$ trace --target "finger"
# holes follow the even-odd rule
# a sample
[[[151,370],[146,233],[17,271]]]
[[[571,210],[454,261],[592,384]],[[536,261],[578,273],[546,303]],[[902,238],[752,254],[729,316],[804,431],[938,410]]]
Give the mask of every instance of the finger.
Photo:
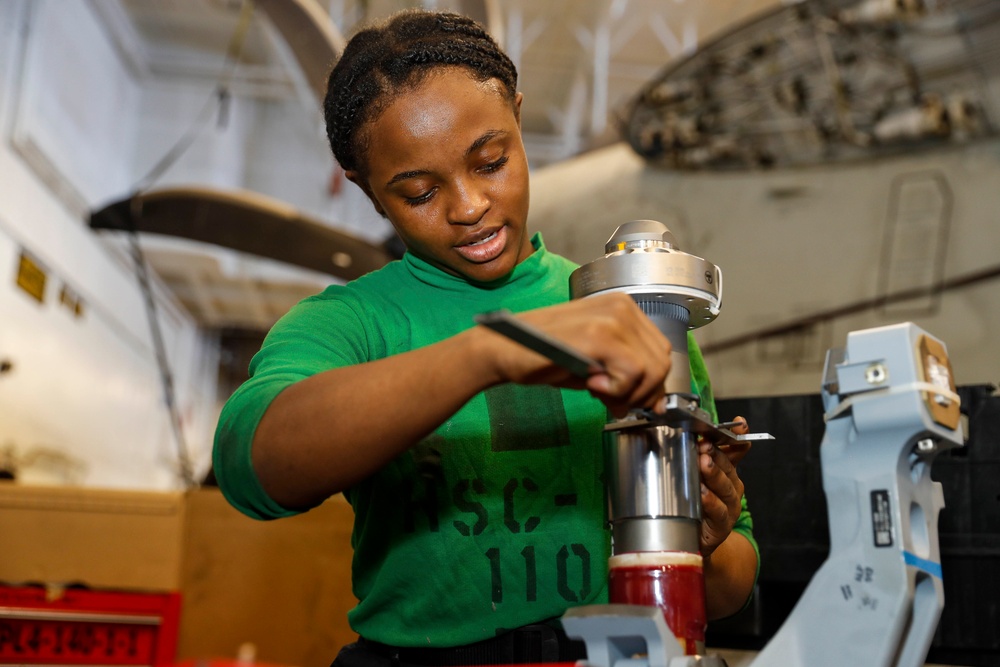
[[[701,490],[702,516],[701,532],[700,539],[702,556],[709,556],[717,546],[723,542],[731,531],[735,521],[731,520],[729,509],[725,503],[702,483]]]
[[[742,484],[738,478],[733,479],[723,471],[723,466],[717,464],[713,454],[699,454],[699,465],[702,471],[701,499],[702,509],[701,540],[701,551],[703,556],[711,555],[716,547],[724,541],[733,529],[741,509]]]
[[[713,527],[717,533],[727,531],[728,515],[729,514],[728,507],[719,497],[710,490],[706,484],[701,484],[702,504],[702,519]]]
[[[732,421],[737,422],[742,422],[734,425],[730,430],[737,435],[741,435],[745,434],[749,432],[749,427],[746,418],[738,416]]]
[[[750,450],[751,446],[750,442],[740,442],[719,447],[720,449],[735,467],[746,455]]]
[[[740,462],[746,455],[749,451],[751,446],[751,442],[740,442],[723,445],[719,447],[734,466]],[[749,427],[746,418],[738,415],[731,423],[729,430],[737,435],[743,435],[749,432]]]
[[[605,372],[592,375],[588,378],[587,387],[596,396],[607,404],[609,400],[623,404],[631,408],[644,408],[663,411],[664,407],[665,390],[664,379],[669,368],[669,364],[634,351],[629,353],[620,353],[618,357],[605,362],[606,368]]]
[[[728,502],[735,494],[734,482],[725,471],[717,462],[716,457],[709,453],[701,453],[699,457],[699,465],[702,477],[702,483],[712,492],[723,500]],[[726,465],[731,467],[727,458]]]
[[[630,297],[620,294],[608,295],[615,298],[608,310],[609,314],[621,328],[617,331],[622,338],[618,341],[626,353],[622,357],[624,375],[623,383],[618,392],[635,406],[653,408],[664,393],[664,384],[671,367],[671,343]]]
[[[589,380],[586,387],[594,397],[602,401],[614,417],[623,418],[632,410],[636,408],[645,408],[657,413],[664,413],[666,409],[666,403],[665,392],[660,385],[647,396],[629,394],[623,397],[608,388],[609,378],[599,378],[592,376]]]
[[[724,503],[731,512],[738,513],[741,499],[744,489],[735,467],[729,460],[727,456],[717,448],[709,444],[709,447],[701,447],[709,451],[699,455],[699,465],[701,469],[703,484]]]
[[[610,381],[607,377],[591,376],[587,381],[586,388],[593,396],[602,402],[614,418],[619,419],[626,417],[631,408],[630,404],[612,393],[609,393],[607,388]]]

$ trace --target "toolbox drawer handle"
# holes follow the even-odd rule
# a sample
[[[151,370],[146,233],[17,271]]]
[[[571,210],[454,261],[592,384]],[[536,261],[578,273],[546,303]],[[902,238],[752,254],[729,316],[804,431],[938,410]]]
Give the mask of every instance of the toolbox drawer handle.
[[[161,618],[156,616],[75,612],[69,612],[34,610],[0,607],[0,618],[8,619],[54,621],[115,623],[141,625],[161,625]]]

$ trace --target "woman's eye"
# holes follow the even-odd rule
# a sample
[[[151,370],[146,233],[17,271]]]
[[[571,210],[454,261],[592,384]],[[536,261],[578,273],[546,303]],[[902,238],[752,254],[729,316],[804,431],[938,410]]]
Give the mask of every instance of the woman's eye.
[[[432,189],[414,197],[403,197],[406,203],[411,206],[416,206],[424,203],[428,201],[433,195],[435,189]]]
[[[497,171],[503,167],[507,163],[508,159],[507,155],[500,158],[481,167],[481,171],[485,173],[492,173]]]

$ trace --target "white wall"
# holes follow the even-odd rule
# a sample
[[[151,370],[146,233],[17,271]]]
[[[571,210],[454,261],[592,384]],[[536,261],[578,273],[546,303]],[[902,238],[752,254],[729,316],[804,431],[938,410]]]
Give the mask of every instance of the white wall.
[[[134,141],[139,92],[116,57],[101,28],[83,3],[46,2],[28,3],[28,34],[22,53],[13,52],[14,57],[22,56],[20,86],[9,91],[19,99],[13,129],[13,139],[21,145],[29,145],[63,174],[85,200],[101,200],[116,195],[122,184],[128,182],[130,164],[127,159]],[[95,156],[111,156],[95,169]]]
[[[227,112],[220,118],[219,107],[214,86],[193,84],[182,80],[146,79],[141,84],[139,100],[130,117],[137,125],[137,140],[134,145],[134,161],[127,163],[136,181],[146,177],[162,158],[179,143],[193,137],[179,157],[156,179],[156,186],[197,184],[202,186],[229,189],[243,187],[246,164],[246,140],[256,130],[257,108],[253,102],[240,97],[231,97]]]
[[[118,59],[86,3],[49,0],[0,2],[0,332],[0,357],[13,363],[12,371],[0,376],[0,454],[19,463],[22,480],[41,482],[69,482],[93,486],[162,489],[178,487],[176,446],[170,428],[143,300],[131,265],[86,227],[86,210],[125,195],[136,176],[134,161],[144,93]],[[162,327],[173,368],[186,439],[198,474],[206,472],[215,417],[215,346],[161,289],[157,291]],[[36,302],[15,284],[21,252],[28,252],[47,274],[43,303]],[[78,317],[58,299],[64,285],[81,299],[83,313]]]
[[[1000,180],[1000,142],[993,142],[875,162],[758,173],[683,173],[648,168],[627,146],[619,144],[533,174],[530,226],[543,231],[548,246],[583,264],[604,253],[604,244],[616,226],[631,219],[659,219],[673,230],[682,249],[721,266],[724,276],[723,308],[718,320],[695,333],[703,347],[880,295],[880,280],[889,275],[895,284],[906,278],[900,261],[888,273],[883,253],[894,228],[896,247],[907,241],[920,269],[921,255],[931,253],[940,203],[932,184],[941,183],[954,199],[945,238],[944,280],[1000,265],[1000,229],[996,187]],[[945,293],[935,312],[902,309],[869,310],[810,328],[805,335],[758,340],[706,357],[718,396],[812,393],[819,390],[825,350],[843,344],[848,331],[910,320],[946,342],[958,384],[1000,381],[1000,284],[996,279]],[[893,216],[894,184],[905,183],[899,215]],[[897,234],[910,226],[910,238]]]
[[[177,453],[144,302],[123,236],[89,231],[87,213],[130,195],[137,186],[199,185],[225,190],[250,189],[289,203],[322,220],[349,221],[339,226],[378,243],[391,231],[358,189],[348,182],[337,196],[329,191],[333,165],[318,109],[304,109],[298,101],[278,101],[232,95],[222,121],[214,83],[131,71],[113,44],[92,3],[55,0],[4,0],[0,2],[0,359],[13,362],[13,370],[0,376],[0,466],[7,457],[19,462],[23,479],[133,488],[170,488],[178,485]],[[218,341],[202,329],[154,277],[154,288],[186,442],[197,478],[210,466],[211,442],[222,397],[217,396]],[[48,275],[45,298],[41,305],[16,286],[14,278],[22,251],[29,253]],[[64,285],[82,298],[83,316],[75,317],[57,302]],[[180,144],[186,147],[151,184],[145,179],[165,155]],[[209,246],[198,248],[229,265],[257,264]],[[146,248],[171,247],[172,240],[148,235],[141,240]]]
[[[382,243],[392,232],[390,224],[378,215],[362,191],[346,179],[333,158],[325,132],[322,115],[319,108],[306,110],[295,101],[275,101],[259,103],[256,129],[248,138],[245,184],[247,188],[288,202],[320,220],[335,221],[337,228],[374,243]],[[331,184],[336,179],[340,191],[331,193]]]

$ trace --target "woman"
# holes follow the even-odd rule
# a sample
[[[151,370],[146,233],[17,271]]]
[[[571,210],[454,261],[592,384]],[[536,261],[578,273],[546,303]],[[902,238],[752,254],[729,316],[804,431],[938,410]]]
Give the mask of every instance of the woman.
[[[551,646],[550,622],[571,606],[605,601],[609,544],[603,509],[601,432],[609,411],[619,417],[632,408],[662,409],[671,345],[626,295],[609,295],[568,302],[568,277],[575,265],[546,250],[540,236],[527,232],[528,169],[520,133],[521,102],[514,66],[479,24],[459,15],[408,10],[354,36],[331,73],[325,109],[329,142],[348,178],[364,190],[377,211],[389,220],[408,249],[404,258],[345,286],[335,286],[297,305],[273,328],[251,365],[251,377],[224,406],[216,439],[215,472],[229,501],[251,517],[274,518],[304,511],[341,491],[355,508],[353,585],[359,603],[348,617],[361,639],[341,652],[335,665],[470,664],[540,660],[536,650],[510,651],[540,632]],[[705,444],[701,458],[704,516],[702,539],[709,616],[725,616],[741,608],[752,589],[758,560],[735,466],[725,455]],[[504,308],[604,364],[582,381],[535,353],[472,322],[474,314]],[[708,395],[708,377],[692,340],[692,391]],[[546,660],[574,660],[577,648],[556,633],[561,650]]]

